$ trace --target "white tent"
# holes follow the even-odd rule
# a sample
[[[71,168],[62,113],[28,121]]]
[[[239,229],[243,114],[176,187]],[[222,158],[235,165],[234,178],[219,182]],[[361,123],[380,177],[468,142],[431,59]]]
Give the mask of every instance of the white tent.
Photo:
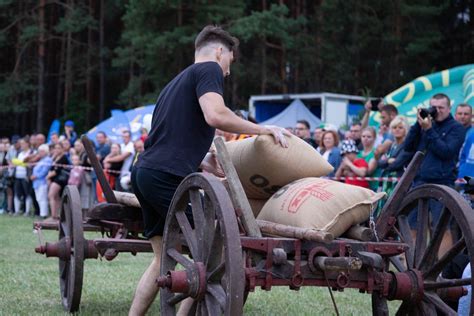
[[[322,124],[322,121],[310,111],[300,99],[296,99],[283,111],[275,116],[258,124],[265,125],[274,125],[282,127],[295,127],[298,120],[304,120],[308,121],[312,130],[318,126]]]

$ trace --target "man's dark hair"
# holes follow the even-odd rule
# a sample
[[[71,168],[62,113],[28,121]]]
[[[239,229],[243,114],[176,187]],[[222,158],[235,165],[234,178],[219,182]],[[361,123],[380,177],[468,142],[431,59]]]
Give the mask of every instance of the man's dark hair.
[[[304,125],[305,125],[307,129],[310,129],[310,123],[306,120],[299,120],[296,122]]]
[[[357,125],[362,126],[361,123],[357,121],[358,122],[354,122],[350,125],[352,126],[350,127],[355,126]]]
[[[434,95],[433,94],[432,99],[440,100],[441,99],[445,99],[447,100],[447,104],[449,108],[451,105],[451,101],[449,97],[445,94],[441,93],[438,93]]]
[[[107,136],[105,132],[104,131],[101,131],[97,132],[97,134],[102,134],[106,139]]]
[[[121,133],[123,134],[121,135],[126,134],[130,137],[131,137],[131,132],[129,130],[125,130]]]
[[[460,104],[455,108],[457,109],[459,107],[469,107],[471,110],[471,114],[472,112],[472,106],[466,103],[462,103]]]
[[[387,104],[381,107],[380,112],[385,112],[390,115],[393,114],[396,116],[397,114],[398,116],[398,110],[395,105],[391,104]]]
[[[210,43],[219,43],[225,46],[228,50],[233,52],[237,50],[239,43],[238,39],[230,35],[231,34],[220,27],[212,25],[207,25],[209,26],[204,27],[202,31],[198,34],[195,40],[195,50],[198,50]]]

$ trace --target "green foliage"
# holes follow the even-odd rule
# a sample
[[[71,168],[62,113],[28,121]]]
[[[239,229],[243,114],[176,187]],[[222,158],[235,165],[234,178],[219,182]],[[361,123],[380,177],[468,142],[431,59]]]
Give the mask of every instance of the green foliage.
[[[98,111],[100,99],[105,99],[105,113],[112,108],[127,108],[154,102],[162,88],[176,75],[194,61],[194,38],[206,24],[219,24],[241,40],[237,62],[232,67],[232,76],[226,80],[225,101],[232,107],[245,107],[251,94],[268,94],[318,92],[324,91],[351,94],[363,94],[369,91],[371,96],[382,96],[420,75],[474,61],[473,24],[459,18],[473,9],[471,2],[443,0],[389,0],[275,1],[236,0],[220,1],[198,0],[194,1],[172,0],[103,0],[104,8],[99,7],[102,1],[47,1],[45,8],[44,59],[44,123],[74,112],[82,123],[99,121]],[[37,1],[0,0],[0,111],[4,114],[24,113],[18,117],[28,124],[20,128],[25,131],[34,130],[30,120],[38,103],[39,62],[40,9]],[[0,127],[0,134],[11,133],[9,126],[20,129],[19,122],[5,121]],[[104,13],[104,44],[99,48],[100,11]],[[100,57],[102,57],[105,86],[100,90]],[[65,56],[71,57],[70,73],[65,74]],[[66,92],[65,78],[71,79],[70,91]],[[66,45],[70,34],[70,46]],[[85,131],[93,126],[84,126]],[[68,46],[70,55],[65,54]]]

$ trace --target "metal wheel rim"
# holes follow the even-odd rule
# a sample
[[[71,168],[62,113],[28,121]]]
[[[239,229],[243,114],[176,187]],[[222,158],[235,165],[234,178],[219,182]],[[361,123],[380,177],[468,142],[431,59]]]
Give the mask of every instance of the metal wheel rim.
[[[177,250],[176,241],[180,239],[182,228],[183,219],[181,215],[191,199],[195,227],[194,231],[196,235],[195,242],[191,247],[191,253],[194,257],[189,262],[203,262],[206,267],[207,290],[203,297],[194,301],[190,314],[202,315],[206,314],[213,315],[219,314],[232,315],[242,315],[245,281],[241,247],[237,221],[231,201],[226,190],[219,180],[213,176],[195,173],[185,178],[176,191],[167,217],[163,242],[163,249],[161,267],[161,275],[175,269],[177,264],[176,255],[173,259],[169,252]],[[171,293],[168,289],[163,289],[160,293],[161,314],[166,315],[174,315],[176,311],[176,304],[171,304],[170,300],[181,300],[185,298],[183,295]],[[195,207],[197,192],[200,194],[204,208]],[[186,264],[184,257],[179,260]],[[213,238],[213,236],[222,236],[222,238]],[[207,228],[200,231],[199,227]]]
[[[59,234],[59,239],[68,238],[71,246],[70,260],[59,258],[59,275],[61,299],[64,309],[69,312],[74,312],[78,310],[80,303],[82,290],[83,276],[84,252],[84,241],[81,204],[79,192],[76,186],[66,186],[63,193],[60,213]]]
[[[437,256],[440,245],[435,244],[441,243],[442,235],[450,228],[449,220],[453,217],[459,226],[464,240],[469,242],[454,242],[450,249],[456,249],[453,253],[461,253],[465,247],[468,253],[469,261],[472,267],[474,260],[474,245],[472,241],[474,229],[474,214],[469,204],[454,190],[446,186],[431,184],[424,184],[410,191],[402,201],[400,209],[396,215],[397,221],[396,228],[404,242],[410,244],[412,251],[407,251],[405,265],[409,268],[420,269],[423,273],[424,282],[430,281],[439,284],[439,270],[449,263]],[[441,315],[446,314],[457,314],[454,310],[450,308],[441,300],[436,292],[427,288],[425,283],[424,288],[425,294],[422,301],[417,305],[412,302],[404,301],[397,312],[398,315],[433,313]],[[407,231],[407,218],[417,205],[426,211],[422,210],[417,227],[417,231],[430,236],[429,238],[422,238],[414,243]],[[428,215],[424,215],[428,212],[430,198],[443,204],[439,222],[447,224],[437,224],[433,229],[430,225]],[[474,299],[471,297],[471,315],[474,311]],[[470,284],[473,289],[474,282],[471,277]],[[397,269],[406,268],[399,265]],[[426,225],[420,224],[425,222],[427,217]],[[379,307],[385,305],[380,303]]]

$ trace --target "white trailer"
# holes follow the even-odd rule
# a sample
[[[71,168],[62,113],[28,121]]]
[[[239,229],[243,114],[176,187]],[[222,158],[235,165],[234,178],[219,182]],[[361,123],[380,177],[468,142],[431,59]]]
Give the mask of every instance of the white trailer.
[[[282,105],[289,105],[294,99],[299,99],[317,116],[324,122],[333,124],[338,127],[343,125],[350,124],[360,111],[363,110],[363,105],[367,97],[324,92],[320,93],[285,94],[273,95],[255,95],[250,97],[249,102],[249,113],[259,121],[269,119],[258,108],[266,105],[267,109],[273,105],[277,105],[281,108]]]

